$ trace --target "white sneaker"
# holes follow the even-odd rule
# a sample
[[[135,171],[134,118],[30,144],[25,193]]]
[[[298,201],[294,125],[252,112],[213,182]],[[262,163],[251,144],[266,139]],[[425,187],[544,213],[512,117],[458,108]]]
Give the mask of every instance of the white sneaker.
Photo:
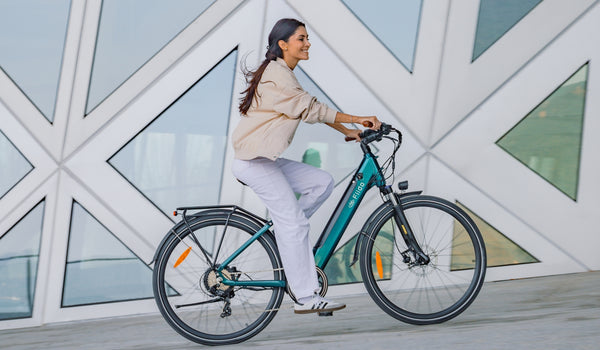
[[[342,303],[338,303],[324,298],[317,294],[315,294],[312,299],[307,302],[303,304],[295,303],[294,308],[294,312],[298,314],[302,314],[322,312],[331,312],[342,309],[346,307],[346,305]]]

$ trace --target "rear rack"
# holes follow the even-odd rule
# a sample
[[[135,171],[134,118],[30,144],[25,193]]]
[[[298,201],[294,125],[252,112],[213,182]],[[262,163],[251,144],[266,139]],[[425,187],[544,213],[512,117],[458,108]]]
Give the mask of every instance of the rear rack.
[[[185,218],[188,211],[201,211],[215,209],[227,209],[231,211],[230,215],[234,214],[237,211],[245,214],[256,220],[263,225],[270,221],[261,217],[243,208],[236,205],[216,205],[212,206],[198,206],[182,207],[178,207],[173,213],[176,217],[181,211],[181,215]],[[194,213],[191,215],[200,214],[198,213]]]

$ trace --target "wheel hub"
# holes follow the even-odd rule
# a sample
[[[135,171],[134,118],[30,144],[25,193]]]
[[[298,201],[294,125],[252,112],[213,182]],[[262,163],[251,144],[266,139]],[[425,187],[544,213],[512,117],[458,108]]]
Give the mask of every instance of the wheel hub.
[[[409,263],[409,270],[414,274],[418,276],[422,277],[426,276],[430,274],[435,270],[438,263],[438,253],[427,246],[424,246],[422,250],[427,252],[428,261],[425,263],[413,262],[419,259],[411,259],[414,261]]]
[[[222,279],[220,274],[227,279],[232,280],[232,276],[235,271],[235,267],[230,269],[226,268],[219,273],[214,269],[210,269],[205,272],[201,282],[203,285],[204,289],[208,291],[212,295],[223,297],[228,297],[232,296],[233,292],[233,286],[229,286],[222,283]]]

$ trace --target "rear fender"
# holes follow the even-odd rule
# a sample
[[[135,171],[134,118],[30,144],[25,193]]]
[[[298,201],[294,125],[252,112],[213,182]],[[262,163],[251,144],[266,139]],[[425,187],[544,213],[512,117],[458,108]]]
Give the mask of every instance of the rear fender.
[[[249,221],[256,226],[256,230],[260,229],[265,224],[260,222],[257,218],[240,211],[233,211],[229,209],[211,209],[198,212],[190,215],[186,215],[184,220],[183,218],[171,228],[158,245],[154,255],[149,264],[153,264],[157,259],[160,252],[165,242],[175,235],[181,234],[188,229],[187,227],[190,222],[195,221],[201,218],[210,216],[225,219],[229,218],[243,219]],[[264,233],[268,235],[273,235],[271,231]]]

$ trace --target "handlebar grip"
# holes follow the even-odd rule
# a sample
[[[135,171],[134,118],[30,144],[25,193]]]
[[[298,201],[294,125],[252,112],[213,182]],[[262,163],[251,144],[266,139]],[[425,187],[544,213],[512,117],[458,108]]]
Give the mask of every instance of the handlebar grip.
[[[378,133],[379,132],[371,129],[367,129],[363,131],[362,131],[359,135],[362,141],[363,139],[363,142],[366,138],[370,136]]]
[[[373,134],[371,133],[376,133],[376,131],[371,129],[367,129],[360,133],[360,138],[363,139],[367,136]],[[364,127],[371,128],[373,125],[373,123],[367,120],[368,121],[363,121],[362,124]],[[345,141],[348,142],[353,141],[351,140],[356,140],[355,138],[345,137]]]

